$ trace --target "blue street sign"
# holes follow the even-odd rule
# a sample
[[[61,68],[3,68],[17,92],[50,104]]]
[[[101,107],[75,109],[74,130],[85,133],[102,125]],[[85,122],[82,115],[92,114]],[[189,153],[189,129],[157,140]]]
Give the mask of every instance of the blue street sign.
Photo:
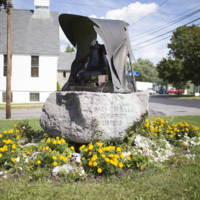
[[[133,71],[129,70],[126,72],[126,75],[132,76],[132,72]],[[134,76],[139,76],[139,72],[138,71],[134,71],[133,74],[134,72]]]
[[[134,71],[134,76],[139,76],[139,72],[138,71]]]

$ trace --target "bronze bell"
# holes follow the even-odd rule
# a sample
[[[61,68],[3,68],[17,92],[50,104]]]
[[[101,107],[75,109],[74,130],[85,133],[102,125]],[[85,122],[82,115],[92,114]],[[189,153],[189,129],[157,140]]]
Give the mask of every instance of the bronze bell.
[[[100,45],[97,41],[95,45],[90,47],[90,49],[89,58],[87,63],[84,69],[80,70],[77,75],[78,76],[83,76],[100,75],[106,75],[107,73],[106,69],[108,69],[108,61],[105,53],[105,49],[104,45]]]

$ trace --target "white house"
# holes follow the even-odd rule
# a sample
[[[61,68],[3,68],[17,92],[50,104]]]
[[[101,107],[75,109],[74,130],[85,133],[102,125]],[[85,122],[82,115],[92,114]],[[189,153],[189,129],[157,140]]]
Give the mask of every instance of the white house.
[[[12,103],[44,102],[51,92],[56,91],[57,75],[57,65],[60,48],[59,45],[59,31],[58,12],[53,12],[49,10],[49,0],[35,0],[35,10],[27,10],[13,9],[12,16],[12,72],[11,83]],[[7,59],[7,14],[5,10],[1,8],[0,13],[0,103],[6,102],[6,81]]]

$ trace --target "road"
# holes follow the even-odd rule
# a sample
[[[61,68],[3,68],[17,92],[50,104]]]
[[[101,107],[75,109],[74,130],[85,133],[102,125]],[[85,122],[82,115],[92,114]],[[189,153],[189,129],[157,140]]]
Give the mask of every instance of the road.
[[[200,115],[200,101],[190,100],[182,100],[174,98],[155,96],[150,96],[149,103],[149,114],[152,115],[161,115],[172,116],[191,115]],[[34,109],[13,109],[11,115],[13,120],[14,119],[20,119],[35,118],[39,118],[41,114],[42,110],[41,108],[36,108]],[[6,114],[4,110],[0,110],[0,119],[5,119]]]

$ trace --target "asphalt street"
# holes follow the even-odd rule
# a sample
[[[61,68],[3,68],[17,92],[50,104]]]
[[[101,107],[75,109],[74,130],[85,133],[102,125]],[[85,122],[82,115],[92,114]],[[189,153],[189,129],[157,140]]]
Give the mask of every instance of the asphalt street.
[[[149,103],[149,114],[152,115],[160,115],[171,116],[196,115],[200,115],[200,101],[190,100],[182,100],[174,98],[165,97],[161,97],[157,95],[155,96],[150,96]],[[40,118],[41,112],[42,114],[42,109],[40,108],[36,108],[34,109],[13,109],[11,112],[12,119],[19,119],[36,118]],[[4,110],[0,110],[0,119],[5,119],[6,117],[6,111]]]

